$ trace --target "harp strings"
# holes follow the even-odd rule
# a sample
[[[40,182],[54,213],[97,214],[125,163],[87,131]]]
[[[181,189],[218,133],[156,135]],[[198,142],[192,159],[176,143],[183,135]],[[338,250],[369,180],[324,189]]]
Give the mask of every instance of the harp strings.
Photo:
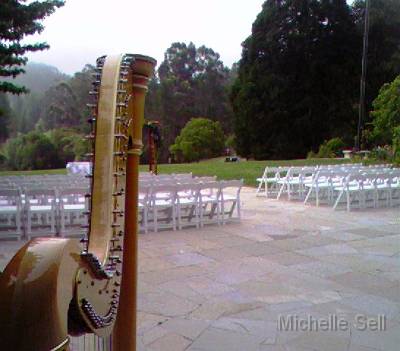
[[[69,351],[112,351],[112,335],[104,338],[100,337],[94,334],[86,334],[79,337],[71,337],[70,340]]]

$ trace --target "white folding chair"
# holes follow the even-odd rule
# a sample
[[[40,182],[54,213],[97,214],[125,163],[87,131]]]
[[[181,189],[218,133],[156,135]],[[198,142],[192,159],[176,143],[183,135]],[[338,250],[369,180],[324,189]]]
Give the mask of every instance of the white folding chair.
[[[200,226],[203,228],[204,224],[213,223],[221,224],[220,215],[220,195],[221,187],[219,181],[215,181],[211,182],[199,183],[199,208]]]
[[[197,229],[200,225],[199,212],[199,199],[200,185],[194,181],[189,183],[178,183],[176,187],[176,211],[178,224],[178,228],[181,229],[185,226],[196,226]]]
[[[166,185],[154,185],[152,188],[151,197],[150,201],[151,207],[150,206],[153,222],[154,232],[158,232],[158,229],[165,228],[171,228],[176,231],[176,189],[176,185]]]
[[[220,211],[222,223],[223,224],[234,219],[241,220],[241,213],[240,192],[243,184],[243,180],[232,180],[228,181],[222,181],[220,184]],[[237,217],[236,218],[233,216],[235,208],[236,208]],[[230,192],[234,191],[233,196]]]
[[[279,189],[278,183],[281,177],[281,173],[286,171],[281,167],[270,167],[266,166],[264,172],[261,178],[257,178],[256,181],[259,183],[256,192],[256,196],[264,196],[268,197],[270,194],[277,193]]]
[[[67,188],[59,190],[59,197],[58,201],[60,224],[60,236],[64,236],[68,234],[78,235],[82,235],[82,226],[87,224],[87,217],[84,213],[88,211],[88,205],[85,196],[89,189],[85,188]]]
[[[366,175],[358,174],[350,174],[345,178],[340,186],[335,186],[333,190],[339,193],[339,194],[333,207],[333,210],[337,208],[343,196],[347,197],[346,198],[346,205],[347,211],[350,211],[352,205],[358,205],[359,209],[365,207],[369,196],[372,194],[371,198],[373,202],[374,197],[375,189],[371,178]]]
[[[148,218],[150,205],[151,191],[151,186],[152,185],[139,183],[139,195],[138,202],[139,224],[139,230],[143,231],[148,234],[149,223],[149,219]]]
[[[289,200],[293,199],[291,198],[297,193],[295,192],[300,192],[301,184],[302,181],[301,176],[302,167],[290,167],[287,172],[286,176],[285,177],[281,177],[278,183],[280,187],[277,197],[278,200],[284,192],[286,192]]]
[[[57,212],[56,195],[55,189],[49,189],[37,188],[35,189],[29,189],[25,191],[26,224],[26,235],[29,240],[32,236],[45,235],[56,235],[56,216]]]
[[[20,240],[22,236],[22,209],[21,194],[19,189],[0,189],[0,238],[16,238]]]

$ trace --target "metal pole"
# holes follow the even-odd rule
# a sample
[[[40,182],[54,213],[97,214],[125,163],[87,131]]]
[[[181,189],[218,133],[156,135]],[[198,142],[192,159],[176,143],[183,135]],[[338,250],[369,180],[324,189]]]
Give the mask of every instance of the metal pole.
[[[360,151],[361,126],[365,118],[366,113],[365,98],[366,81],[367,65],[368,44],[369,28],[369,0],[366,0],[364,22],[363,46],[362,63],[362,69],[360,85],[360,92],[359,111],[359,115],[357,132],[356,147],[356,151]]]

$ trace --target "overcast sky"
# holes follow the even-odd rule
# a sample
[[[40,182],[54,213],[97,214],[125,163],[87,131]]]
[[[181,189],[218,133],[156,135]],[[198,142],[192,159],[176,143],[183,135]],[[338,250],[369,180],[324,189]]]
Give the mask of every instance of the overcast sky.
[[[46,51],[28,54],[31,61],[47,63],[55,66],[65,73],[71,74],[82,69],[86,63],[94,64],[97,57],[104,54],[123,53],[138,53],[152,56],[160,63],[163,59],[164,51],[174,42],[193,42],[197,46],[206,45],[219,53],[225,65],[230,66],[241,57],[241,43],[251,32],[251,26],[262,6],[263,0],[135,0],[67,0],[65,5],[44,21],[45,29],[40,35],[28,37],[26,42],[45,41],[52,47]]]

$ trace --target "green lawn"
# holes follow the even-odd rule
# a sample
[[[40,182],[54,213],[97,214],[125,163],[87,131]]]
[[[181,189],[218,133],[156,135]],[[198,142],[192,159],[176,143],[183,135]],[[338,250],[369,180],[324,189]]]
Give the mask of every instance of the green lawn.
[[[53,169],[43,170],[23,171],[0,171],[0,176],[20,175],[35,175],[54,174],[67,174],[67,172],[65,168],[61,169]]]
[[[266,166],[300,166],[324,164],[331,164],[348,163],[348,160],[338,159],[309,159],[289,160],[267,161],[249,161],[241,160],[240,162],[232,163],[224,162],[224,159],[219,158],[196,163],[176,164],[162,164],[158,166],[159,174],[166,173],[166,174],[175,173],[180,173],[191,172],[195,175],[200,176],[206,175],[211,176],[216,175],[220,179],[239,179],[243,178],[246,185],[255,186],[256,184],[256,178],[261,176]],[[141,171],[146,171],[149,166],[141,166]]]
[[[162,164],[158,166],[159,174],[184,173],[191,172],[197,176],[212,176],[216,175],[219,179],[239,179],[243,178],[246,185],[256,186],[256,178],[262,175],[265,166],[301,166],[323,164],[332,164],[347,163],[349,160],[337,159],[308,159],[290,160],[268,161],[248,161],[242,160],[236,163],[228,163],[224,162],[224,158],[219,158],[196,163],[176,164]],[[66,174],[66,169],[58,169],[54,170],[20,171],[4,171],[0,172],[0,176],[13,175],[28,175],[51,174]],[[149,166],[141,164],[140,171],[147,171]]]

